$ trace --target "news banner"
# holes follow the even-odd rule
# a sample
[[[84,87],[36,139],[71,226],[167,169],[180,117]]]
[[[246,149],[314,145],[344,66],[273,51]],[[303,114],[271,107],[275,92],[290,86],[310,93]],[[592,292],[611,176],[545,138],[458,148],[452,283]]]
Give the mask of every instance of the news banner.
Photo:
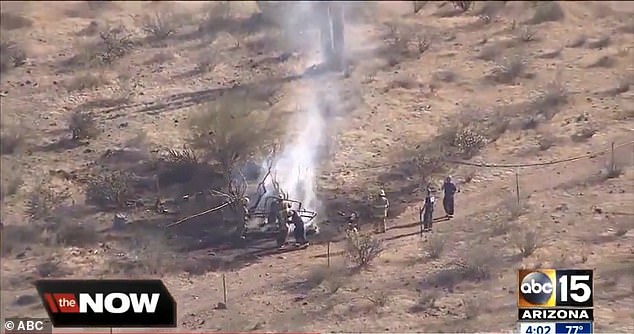
[[[54,328],[177,328],[177,304],[161,280],[38,280],[35,286],[50,319],[24,318],[3,319],[3,333],[11,334],[16,333],[29,334],[52,333]],[[520,269],[518,273],[517,299],[518,317],[517,327],[514,331],[521,334],[593,334],[593,304],[594,286],[593,282],[594,274],[592,270],[580,269],[546,269],[526,270]]]
[[[588,334],[593,333],[593,323],[594,319],[593,306],[594,285],[593,280],[593,271],[584,269],[539,269],[535,270],[518,270],[518,329],[520,334]]]

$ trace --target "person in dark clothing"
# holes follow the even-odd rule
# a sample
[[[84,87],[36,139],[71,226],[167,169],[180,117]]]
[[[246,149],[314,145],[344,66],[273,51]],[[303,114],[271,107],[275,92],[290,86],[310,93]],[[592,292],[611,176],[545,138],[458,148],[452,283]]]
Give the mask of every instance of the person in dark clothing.
[[[267,218],[265,224],[275,224],[275,226],[279,228],[282,222],[279,222],[279,213],[282,208],[282,204],[281,201],[276,198],[271,201],[271,202],[269,206],[269,210]]]
[[[459,192],[459,190],[454,183],[451,176],[448,176],[445,180],[442,186],[442,190],[444,191],[443,202],[443,207],[447,218],[453,218],[454,212],[454,196],[456,192]]]
[[[306,238],[306,233],[303,220],[299,214],[296,210],[291,210],[290,215],[290,220],[294,227],[294,235],[296,242],[296,246],[301,246],[308,245],[308,242]]]
[[[431,231],[433,222],[433,214],[435,203],[435,197],[432,192],[433,191],[428,187],[423,207],[421,210],[421,221],[423,225],[423,229],[426,231]]]

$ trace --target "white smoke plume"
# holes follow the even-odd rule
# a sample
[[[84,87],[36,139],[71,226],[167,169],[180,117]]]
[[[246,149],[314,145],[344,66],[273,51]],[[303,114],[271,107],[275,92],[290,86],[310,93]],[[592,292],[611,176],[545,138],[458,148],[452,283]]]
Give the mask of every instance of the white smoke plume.
[[[325,82],[317,82],[310,79],[301,81],[302,90],[293,96],[293,102],[299,106],[299,112],[288,123],[287,137],[282,148],[273,164],[273,173],[282,190],[288,195],[289,199],[298,201],[302,203],[302,208],[312,211],[317,211],[322,207],[316,193],[318,170],[320,163],[320,151],[324,146],[327,136],[327,121],[320,107],[318,92],[320,87]],[[320,47],[318,27],[314,13],[313,2],[301,1],[285,7],[284,17],[278,20],[283,28],[286,41],[297,50],[301,57],[306,61],[300,71],[324,61],[319,49]],[[267,180],[267,196],[279,196],[273,192],[271,180]]]

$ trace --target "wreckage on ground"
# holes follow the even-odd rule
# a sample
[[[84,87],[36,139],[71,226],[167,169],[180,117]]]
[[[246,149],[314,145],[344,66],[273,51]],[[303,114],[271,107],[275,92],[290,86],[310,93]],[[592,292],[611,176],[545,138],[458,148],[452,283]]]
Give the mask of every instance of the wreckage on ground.
[[[223,204],[188,217],[182,219],[167,226],[170,227],[175,226],[188,221],[193,218],[202,216],[217,211],[229,209],[236,223],[237,232],[242,230],[242,221],[245,215],[248,217],[247,227],[247,231],[260,228],[261,232],[274,231],[279,227],[268,219],[273,216],[277,217],[278,212],[277,205],[290,205],[290,209],[298,212],[304,223],[307,234],[315,234],[320,232],[315,220],[317,212],[306,209],[301,201],[289,198],[288,194],[280,187],[272,170],[272,159],[269,164],[267,172],[257,186],[256,195],[257,197],[255,201],[250,201],[246,195],[248,186],[248,182],[242,173],[239,173],[239,177],[231,180],[228,185],[227,192],[223,192],[216,190],[211,190],[210,195],[224,197],[225,200]],[[267,190],[266,186],[269,177],[274,190]],[[294,227],[291,223],[289,229],[289,233],[293,231]]]

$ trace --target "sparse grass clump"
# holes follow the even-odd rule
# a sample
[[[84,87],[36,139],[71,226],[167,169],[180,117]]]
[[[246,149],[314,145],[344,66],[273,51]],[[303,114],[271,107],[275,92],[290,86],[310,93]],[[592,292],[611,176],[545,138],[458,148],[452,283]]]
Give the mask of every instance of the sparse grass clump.
[[[13,123],[3,120],[0,124],[0,150],[2,155],[8,154],[12,154],[18,151],[24,142],[24,130],[19,123]]]
[[[556,21],[560,20],[564,17],[564,13],[561,7],[557,1],[541,1],[536,3],[535,11],[532,18],[527,23],[534,24],[540,24],[540,23]]]
[[[15,195],[19,190],[23,183],[22,175],[19,172],[20,168],[15,168],[12,163],[7,163],[3,162],[0,170],[1,174],[0,191],[0,204],[4,202],[5,198],[11,196]]]
[[[434,235],[429,236],[425,245],[427,255],[432,259],[439,259],[442,254],[444,250],[446,242],[446,238],[444,236],[436,234],[432,234]]]
[[[526,60],[519,56],[512,57],[506,58],[496,64],[496,65],[487,76],[488,78],[497,83],[504,84],[511,84],[515,83],[516,79],[522,75],[526,68],[527,63]]]
[[[527,257],[531,255],[539,248],[540,244],[540,236],[536,231],[528,229],[521,229],[513,234],[513,238],[512,239],[515,246],[520,252],[523,257]]]
[[[384,251],[381,241],[370,234],[354,233],[349,235],[347,242],[347,252],[350,259],[359,267],[364,268],[369,266],[373,260],[379,256]]]
[[[133,194],[132,184],[132,180],[130,175],[124,172],[118,171],[114,171],[112,172],[106,172],[97,174],[88,180],[85,188],[86,202],[92,204],[96,205],[102,208],[121,208],[127,206],[127,201],[131,199]]]
[[[70,193],[66,190],[59,190],[52,186],[47,179],[36,186],[28,195],[26,205],[26,212],[31,219],[36,220],[51,219],[55,209],[57,208],[67,201],[70,197]]]
[[[498,260],[494,249],[486,246],[477,246],[461,261],[458,272],[466,279],[475,280],[481,280],[490,279],[494,263]]]
[[[376,307],[384,307],[388,305],[388,304],[392,299],[392,294],[389,292],[382,290],[378,290],[380,291],[375,291],[373,295],[365,295],[364,298],[368,300]]]
[[[425,311],[434,308],[437,301],[440,295],[435,289],[430,291],[423,291],[419,294],[417,302],[410,308],[410,312],[416,313]]]
[[[71,139],[74,141],[79,141],[87,139],[95,138],[99,135],[100,131],[93,116],[90,113],[77,110],[79,111],[72,112],[68,123],[68,127],[72,135]]]
[[[143,15],[140,19],[138,23],[141,29],[150,40],[156,41],[165,39],[171,36],[176,33],[176,26],[173,15],[169,13],[164,13],[154,12],[156,13]]]
[[[234,96],[228,95],[218,100],[199,107],[190,119],[189,126],[189,147],[201,153],[201,158],[209,159],[218,163],[224,176],[229,177],[237,164],[245,161],[254,155],[260,154],[274,140],[281,129],[278,122],[268,113],[257,111],[259,101],[254,100],[249,96]]]
[[[4,30],[14,30],[18,29],[32,27],[33,21],[23,16],[12,13],[6,12],[2,12],[0,15],[0,27]]]
[[[0,40],[0,74],[8,71],[11,69],[19,67],[25,64],[27,58],[25,50],[22,48],[15,42],[7,40]]]
[[[472,7],[473,1],[450,1],[453,5],[456,8],[463,12],[465,12],[469,10]]]
[[[95,41],[79,45],[77,54],[67,61],[67,65],[84,67],[93,69],[96,66],[106,66],[112,64],[129,53],[136,43],[132,40],[132,34],[125,26],[121,25],[116,27],[107,27],[98,33],[98,37]]]
[[[526,25],[525,27],[523,27],[519,35],[519,39],[523,42],[531,42],[537,40],[537,35],[536,37],[537,32]]]
[[[485,135],[477,128],[474,126],[469,125],[459,128],[455,135],[453,142],[453,146],[457,148],[460,153],[464,156],[468,158],[472,157],[485,147],[487,143],[487,139]]]
[[[475,298],[471,298],[473,299],[469,299],[463,300],[464,310],[464,315],[466,319],[475,319],[481,313],[482,307],[481,303]]]
[[[66,87],[67,91],[71,92],[91,89],[95,89],[104,85],[108,83],[107,78],[103,74],[99,73],[93,73],[87,72],[75,76],[66,83]]]

